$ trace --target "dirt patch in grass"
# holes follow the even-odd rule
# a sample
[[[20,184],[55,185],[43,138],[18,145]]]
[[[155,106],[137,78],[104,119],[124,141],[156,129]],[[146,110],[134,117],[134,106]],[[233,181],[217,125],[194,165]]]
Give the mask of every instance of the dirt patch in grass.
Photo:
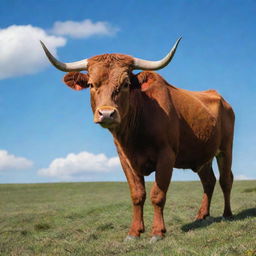
[[[37,231],[44,231],[49,229],[52,227],[47,223],[39,223],[34,225],[34,229]]]
[[[252,188],[248,188],[243,190],[243,192],[248,193],[252,192],[256,192],[256,187]]]
[[[107,223],[105,224],[99,225],[97,228],[97,230],[101,231],[113,229],[114,227],[115,226],[111,223]]]

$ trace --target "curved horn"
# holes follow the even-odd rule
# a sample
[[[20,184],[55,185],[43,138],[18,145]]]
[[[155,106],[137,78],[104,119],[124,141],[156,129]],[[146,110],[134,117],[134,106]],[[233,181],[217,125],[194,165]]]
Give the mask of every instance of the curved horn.
[[[51,63],[58,69],[65,72],[76,71],[78,71],[87,70],[88,60],[86,59],[80,61],[68,63],[63,63],[57,60],[50,52],[41,40],[40,42],[43,48],[46,55]]]
[[[150,61],[137,58],[134,58],[134,69],[151,70],[157,70],[162,68],[169,64],[173,57],[175,53],[177,47],[182,37],[180,37],[176,42],[170,52],[162,59],[158,61]]]

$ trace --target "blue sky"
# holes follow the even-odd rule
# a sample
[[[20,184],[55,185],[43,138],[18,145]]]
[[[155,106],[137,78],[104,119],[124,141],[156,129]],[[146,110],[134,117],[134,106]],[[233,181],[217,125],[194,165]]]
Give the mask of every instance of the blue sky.
[[[189,90],[204,90],[212,88],[218,90],[233,107],[236,114],[233,171],[237,179],[245,178],[256,179],[256,138],[255,134],[256,120],[255,98],[256,94],[256,50],[256,2],[252,0],[218,1],[203,0],[149,1],[144,0],[136,1],[72,1],[34,1],[2,0],[0,14],[0,183],[15,183],[106,180],[125,180],[116,157],[116,151],[109,132],[93,123],[92,114],[89,101],[89,91],[78,92],[71,90],[62,83],[63,73],[52,67],[47,61],[37,40],[42,39],[63,62],[74,61],[104,53],[118,52],[155,61],[167,53],[178,37],[183,37],[172,63],[159,72],[170,84]],[[197,179],[196,174],[189,170],[174,170],[174,180],[186,180]]]

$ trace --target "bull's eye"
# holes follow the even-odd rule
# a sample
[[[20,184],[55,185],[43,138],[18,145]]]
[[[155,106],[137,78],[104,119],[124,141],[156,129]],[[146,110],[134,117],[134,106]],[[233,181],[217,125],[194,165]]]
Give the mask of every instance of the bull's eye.
[[[123,85],[123,88],[126,89],[130,86],[129,85],[126,81]]]
[[[93,88],[94,87],[92,83],[89,83],[87,84],[89,88]]]

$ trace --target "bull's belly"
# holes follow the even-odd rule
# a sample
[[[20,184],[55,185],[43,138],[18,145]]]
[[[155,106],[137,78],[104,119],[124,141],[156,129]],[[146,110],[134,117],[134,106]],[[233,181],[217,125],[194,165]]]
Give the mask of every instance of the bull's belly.
[[[177,154],[175,162],[173,167],[177,168],[186,169],[192,169],[194,172],[207,162],[213,159],[219,147],[218,140],[213,137],[206,143],[204,143],[197,141],[194,143],[185,143],[180,145],[178,154]],[[129,157],[130,163],[135,171],[144,176],[150,175],[152,172],[156,171],[157,166],[158,152],[152,145],[151,147],[147,147],[142,150],[134,149],[133,153]]]
[[[182,154],[182,151],[177,157],[175,162],[174,167],[180,169],[191,169],[196,172],[198,169],[206,163],[210,161],[215,155],[215,151],[209,152],[203,152],[203,150],[200,154],[199,152],[195,155],[187,153]],[[153,159],[145,156],[138,159],[133,163],[133,167],[134,165],[136,171],[138,171],[140,175],[146,176],[150,175],[152,172],[156,171],[157,165],[157,159]]]
[[[191,169],[195,171],[201,167],[203,165],[208,162],[212,160],[216,154],[218,147],[217,145],[205,146],[201,146],[201,147],[197,145],[198,146],[193,147],[185,148],[179,151],[178,155],[177,155],[174,167],[177,168],[187,169]]]

